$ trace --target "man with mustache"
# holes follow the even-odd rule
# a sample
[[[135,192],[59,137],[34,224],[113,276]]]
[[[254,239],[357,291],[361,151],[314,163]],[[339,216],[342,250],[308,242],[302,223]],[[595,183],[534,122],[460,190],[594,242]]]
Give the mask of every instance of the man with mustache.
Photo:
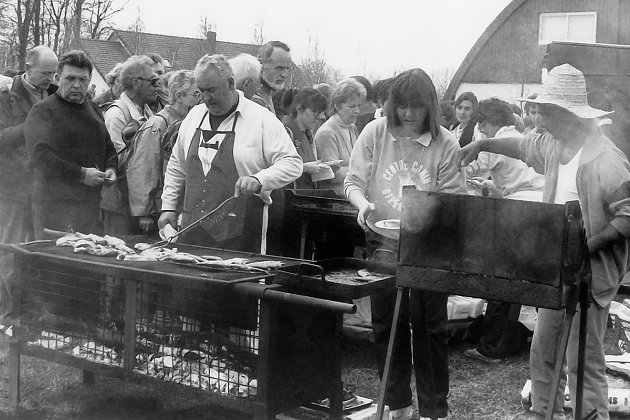
[[[290,52],[290,48],[284,43],[280,41],[271,41],[259,47],[258,58],[262,65],[260,87],[256,93],[252,98],[253,101],[270,110],[275,116],[275,110],[272,98],[274,92],[284,88],[290,76],[292,62]]]

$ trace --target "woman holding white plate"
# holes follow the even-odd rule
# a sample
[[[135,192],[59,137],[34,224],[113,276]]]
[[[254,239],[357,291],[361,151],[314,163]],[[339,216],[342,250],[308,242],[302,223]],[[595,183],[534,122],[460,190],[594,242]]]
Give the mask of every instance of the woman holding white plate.
[[[459,145],[454,136],[439,124],[441,115],[434,86],[429,76],[422,69],[411,69],[398,75],[394,81],[385,108],[386,118],[376,119],[366,126],[359,137],[351,155],[348,173],[345,179],[345,192],[351,203],[359,210],[357,221],[365,231],[368,256],[372,259],[383,262],[397,262],[399,230],[395,228],[401,214],[403,185],[412,185],[421,190],[465,194],[465,181],[456,158]],[[413,411],[410,385],[412,360],[415,372],[420,418],[443,418],[447,416],[448,364],[446,341],[447,295],[443,293],[412,290],[403,299],[399,321],[397,338],[392,356],[390,380],[385,399],[396,418],[411,419]],[[392,290],[372,296],[372,323],[379,372],[382,376],[397,290]],[[412,334],[409,327],[411,321]]]

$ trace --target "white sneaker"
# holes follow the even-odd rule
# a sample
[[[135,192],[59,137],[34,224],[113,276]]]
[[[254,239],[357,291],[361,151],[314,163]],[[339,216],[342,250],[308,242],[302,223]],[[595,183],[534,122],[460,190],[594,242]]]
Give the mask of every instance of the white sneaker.
[[[411,420],[413,415],[413,408],[412,406],[408,406],[400,409],[392,410],[390,412],[389,419],[392,420]]]

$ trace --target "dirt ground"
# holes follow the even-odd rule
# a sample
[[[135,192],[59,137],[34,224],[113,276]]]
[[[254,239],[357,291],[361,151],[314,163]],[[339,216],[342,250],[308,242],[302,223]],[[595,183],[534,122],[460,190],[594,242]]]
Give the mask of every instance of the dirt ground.
[[[22,380],[21,405],[15,410],[8,403],[8,338],[3,335],[0,339],[0,419],[76,419],[99,420],[200,419],[235,420],[246,419],[244,415],[209,405],[201,396],[191,396],[184,386],[161,385],[155,386],[141,386],[110,378],[97,377],[95,384],[89,386],[82,384],[82,371],[23,356],[21,370]],[[520,391],[528,377],[528,355],[524,354],[495,364],[490,364],[467,358],[463,355],[464,350],[472,346],[468,343],[460,343],[449,347],[450,383],[450,407],[449,420],[503,420],[528,418],[520,404]],[[377,399],[379,381],[369,341],[343,338],[343,378],[345,386],[360,396]],[[609,331],[608,343],[612,342]]]

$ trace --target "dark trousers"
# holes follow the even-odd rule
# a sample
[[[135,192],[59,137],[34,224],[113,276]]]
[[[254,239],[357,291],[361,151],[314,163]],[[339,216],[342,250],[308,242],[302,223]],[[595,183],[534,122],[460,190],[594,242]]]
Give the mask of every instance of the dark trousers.
[[[384,402],[393,410],[412,405],[412,399],[410,383],[413,364],[415,374],[419,413],[423,417],[446,417],[448,410],[447,396],[449,388],[448,355],[447,350],[447,294],[417,290],[404,292],[392,356],[390,374]],[[393,316],[397,289],[392,289],[371,296],[372,326],[375,343],[375,352],[380,376],[382,377]],[[391,262],[397,260],[398,243],[369,231],[366,235],[368,257],[376,261]]]
[[[480,353],[488,357],[495,358],[502,358],[517,355],[527,349],[527,339],[531,334],[527,328],[518,321],[521,305],[504,302],[494,301],[489,301],[486,310],[483,320],[483,331],[478,344],[477,348]]]
[[[98,200],[89,201],[67,200],[58,200],[47,202],[33,201],[32,205],[33,215],[33,223],[36,239],[48,239],[48,236],[43,234],[43,228],[47,228],[66,232],[70,229],[76,232],[88,234],[92,233],[97,234],[102,234],[102,227],[100,221],[100,204]]]

